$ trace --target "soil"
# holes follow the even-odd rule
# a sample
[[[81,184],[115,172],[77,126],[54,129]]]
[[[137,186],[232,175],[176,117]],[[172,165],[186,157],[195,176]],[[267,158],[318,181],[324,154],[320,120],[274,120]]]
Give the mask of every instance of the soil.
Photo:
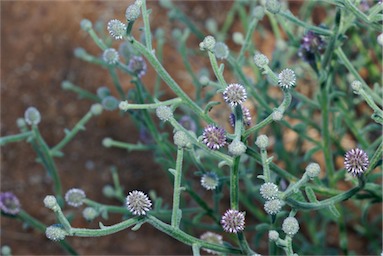
[[[100,22],[104,24],[112,18],[123,20],[126,7],[131,1],[1,1],[1,137],[19,133],[16,122],[17,118],[23,117],[25,110],[30,106],[34,106],[40,111],[42,118],[39,128],[48,145],[54,145],[62,139],[66,128],[71,129],[90,108],[90,101],[83,99],[78,100],[75,94],[61,89],[61,82],[66,79],[94,93],[98,87],[106,84],[116,96],[108,71],[75,58],[73,52],[76,47],[81,47],[98,57],[100,52],[95,44],[79,25],[84,17],[95,23]],[[138,141],[139,133],[128,117],[121,118],[117,111],[112,112],[104,111],[100,116],[91,120],[86,126],[86,131],[81,132],[63,149],[64,157],[55,159],[62,181],[64,191],[76,187],[83,189],[89,198],[102,203],[119,205],[118,201],[106,198],[102,193],[102,187],[113,182],[110,170],[113,165],[117,168],[123,185],[126,191],[137,189],[145,191],[154,190],[170,205],[172,194],[171,183],[165,171],[146,154],[129,152],[120,149],[106,148],[101,145],[103,138],[108,137],[123,141],[134,143]],[[52,182],[41,165],[35,161],[36,155],[29,144],[25,142],[17,142],[1,147],[1,191],[12,191],[18,196],[23,209],[46,225],[55,224],[55,218],[51,211],[43,206],[43,197],[53,193]],[[99,238],[68,238],[69,243],[82,255],[174,255],[191,254],[191,248],[156,230],[149,225],[144,225],[136,232],[126,230],[113,235]],[[11,246],[13,255],[60,255],[64,253],[60,246],[46,238],[44,234],[24,226],[17,220],[1,217],[1,245]],[[202,27],[207,17],[212,17],[222,25],[232,1],[216,1],[193,2],[176,1],[178,5]],[[185,73],[184,66],[173,44],[169,42],[164,46],[164,66],[178,83],[190,92],[192,80]],[[168,40],[171,40],[171,28],[180,24],[172,24],[167,17],[167,11],[160,7],[156,1],[149,1],[148,6],[152,9],[151,24],[153,32],[158,27],[165,28]],[[73,226],[98,228],[97,221],[89,224],[81,216],[81,209],[64,207],[65,214],[74,214]],[[350,246],[356,247],[354,251],[363,253],[363,241],[351,237]],[[271,50],[272,45],[269,40],[259,39],[259,47],[266,53]],[[122,216],[111,214],[108,220],[99,219],[106,225],[111,225],[120,221]],[[148,73],[143,79],[145,84],[154,84],[155,72],[149,67]],[[190,57],[194,69],[204,62],[199,58]],[[124,90],[128,90],[133,86],[128,79],[122,81]],[[190,43],[198,45],[199,39],[192,39]],[[233,31],[241,30],[240,26],[234,26]]]

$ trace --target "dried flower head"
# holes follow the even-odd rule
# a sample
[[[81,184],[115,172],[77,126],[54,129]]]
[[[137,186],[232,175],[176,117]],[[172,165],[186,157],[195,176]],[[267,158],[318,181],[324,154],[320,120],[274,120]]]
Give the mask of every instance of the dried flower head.
[[[6,214],[15,215],[19,213],[21,207],[18,198],[11,192],[1,192],[0,195],[0,208],[2,212]]]
[[[132,57],[129,61],[128,65],[128,69],[139,78],[140,78],[146,74],[147,70],[147,66],[145,60],[140,56],[132,56]]]
[[[287,235],[292,236],[296,234],[298,232],[299,228],[299,224],[296,218],[294,217],[288,217],[283,221],[282,228],[282,229]]]
[[[202,136],[202,140],[210,149],[217,150],[222,147],[226,144],[226,138],[225,131],[223,128],[215,126],[216,125],[212,124],[206,127],[203,132]]]
[[[125,24],[120,21],[116,19],[112,19],[114,20],[110,20],[107,25],[107,29],[109,33],[114,39],[119,40],[123,39],[125,34],[126,34],[126,30],[127,28]]]
[[[45,233],[47,238],[53,241],[59,241],[64,240],[67,235],[69,235],[67,231],[65,230],[61,224],[55,224],[46,228]]]
[[[279,191],[278,187],[276,184],[269,182],[265,182],[267,183],[262,184],[260,188],[260,193],[262,197],[268,200],[276,199],[278,195]]]
[[[215,190],[219,183],[219,180],[217,174],[214,172],[210,172],[205,174],[201,177],[201,185],[207,190]]]
[[[244,230],[245,224],[245,213],[243,212],[239,212],[238,210],[228,209],[222,217],[221,222],[223,228],[226,232],[235,233]]]
[[[251,117],[250,110],[242,105],[241,104],[242,112],[243,125],[248,126],[252,125],[251,124]],[[235,114],[233,113],[231,113],[229,117],[229,121],[232,127],[235,127]]]
[[[146,211],[147,213],[151,208],[152,203],[151,202],[147,195],[142,192],[143,191],[139,191],[133,190],[135,191],[130,192],[126,198],[126,205],[129,211],[134,215],[146,215]]]
[[[295,86],[296,81],[296,77],[294,71],[288,68],[281,71],[278,76],[278,82],[279,86],[283,89],[290,89],[290,88]]]
[[[356,148],[348,151],[345,155],[345,157],[344,164],[347,171],[354,176],[360,176],[368,168],[369,164],[369,160],[367,154],[362,150],[358,148]]]
[[[268,214],[273,215],[277,214],[281,209],[284,203],[280,200],[278,199],[274,199],[265,202],[264,207],[265,210]]]
[[[241,105],[247,98],[247,94],[245,89],[242,85],[233,83],[227,86],[223,93],[223,97],[225,101],[233,107],[234,107],[238,104]]]
[[[24,117],[26,122],[30,125],[37,125],[41,120],[41,116],[39,111],[34,107],[28,107],[26,111],[25,112]]]
[[[78,207],[82,205],[86,196],[85,192],[82,190],[77,188],[73,188],[69,190],[68,190],[65,195],[65,201],[70,205],[74,207]]]
[[[222,236],[218,234],[209,231],[207,232],[206,232],[200,236],[200,239],[209,243],[222,245],[223,243]],[[204,249],[203,247],[203,250],[209,253],[216,254],[220,254],[215,251],[208,249]]]
[[[110,65],[116,64],[117,63],[119,59],[119,55],[117,51],[113,48],[107,48],[103,53],[102,57],[105,62]]]

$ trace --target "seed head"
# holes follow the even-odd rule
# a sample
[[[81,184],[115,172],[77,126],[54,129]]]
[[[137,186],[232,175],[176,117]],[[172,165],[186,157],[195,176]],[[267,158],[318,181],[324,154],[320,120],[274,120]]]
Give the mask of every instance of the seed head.
[[[233,83],[227,86],[223,93],[223,97],[225,101],[233,107],[234,107],[238,104],[241,105],[247,98],[247,94],[245,89],[242,85]]]
[[[30,125],[35,125],[39,124],[41,120],[41,116],[39,111],[34,107],[28,107],[26,111],[25,112],[24,117],[26,122]]]
[[[3,213],[11,215],[17,215],[20,211],[21,206],[19,201],[17,197],[11,192],[1,192],[0,195],[0,209]]]
[[[111,48],[107,49],[103,52],[103,59],[107,64],[112,65],[116,64],[117,63],[119,59],[119,55],[117,51],[115,49]]]
[[[126,198],[126,205],[129,211],[134,215],[146,215],[146,211],[147,213],[151,208],[152,203],[151,202],[147,195],[145,194],[141,191],[133,190],[135,191],[130,192]]]
[[[272,200],[277,198],[279,192],[278,187],[276,184],[269,182],[262,184],[260,188],[260,192],[261,196],[267,200]]]
[[[209,243],[222,245],[223,243],[222,236],[212,232],[206,232],[200,236],[200,239]],[[203,247],[203,250],[209,253],[216,254],[220,254],[215,251],[208,249],[204,249]]]
[[[227,45],[225,43],[221,42],[217,42],[214,47],[214,53],[216,57],[216,58],[221,59],[226,59],[229,55],[229,49]]]
[[[158,118],[162,121],[167,121],[171,118],[173,117],[173,111],[170,107],[166,106],[160,106],[156,108],[156,114]]]
[[[252,125],[251,124],[251,117],[250,110],[242,105],[241,104],[242,113],[243,125],[248,126]],[[235,127],[235,114],[233,113],[231,113],[229,117],[229,121],[232,127]]]
[[[219,183],[219,180],[217,174],[214,172],[210,172],[205,174],[201,177],[201,185],[207,190],[215,190]]]
[[[288,68],[281,71],[278,76],[279,80],[278,81],[279,86],[283,89],[290,89],[290,88],[295,86],[296,81],[296,77],[294,71]]]
[[[293,236],[298,232],[299,228],[299,224],[296,218],[292,217],[288,217],[283,221],[282,228],[282,229],[287,235],[292,236]]]
[[[127,28],[125,24],[120,21],[116,19],[112,19],[114,20],[110,20],[107,25],[107,29],[109,33],[115,40],[119,40],[123,39],[125,34],[126,34],[126,30]]]
[[[204,130],[202,135],[203,141],[210,149],[217,150],[222,147],[226,144],[226,139],[225,130],[222,128],[216,126],[212,124],[207,126]]]
[[[345,159],[344,162],[345,168],[348,172],[354,176],[358,176],[362,175],[364,171],[368,168],[369,164],[369,160],[367,154],[362,150],[358,148],[357,148],[349,150],[345,155]]]
[[[245,153],[247,148],[245,144],[242,142],[238,140],[233,140],[231,144],[228,147],[228,152],[234,156],[239,156]]]
[[[147,70],[147,66],[145,60],[140,56],[133,56],[129,61],[128,65],[128,69],[133,73],[139,78],[140,78],[146,74]]]
[[[273,200],[266,201],[265,205],[264,203],[264,208],[267,213],[271,215],[274,215],[278,213],[281,209],[283,205],[283,202],[281,200],[277,199],[273,199]]]
[[[135,4],[133,4],[129,6],[128,7],[126,10],[125,16],[128,22],[131,22],[136,20],[140,15],[140,8]]]
[[[61,224],[55,224],[46,228],[45,233],[47,238],[53,241],[60,241],[65,239],[65,238],[68,234]]]
[[[232,233],[236,233],[241,231],[244,230],[245,224],[245,213],[243,212],[239,212],[238,210],[228,209],[222,217],[221,221],[224,231]]]
[[[65,201],[70,205],[74,207],[78,207],[82,205],[86,196],[84,191],[80,189],[76,188],[71,188],[73,189],[68,190],[65,195]]]

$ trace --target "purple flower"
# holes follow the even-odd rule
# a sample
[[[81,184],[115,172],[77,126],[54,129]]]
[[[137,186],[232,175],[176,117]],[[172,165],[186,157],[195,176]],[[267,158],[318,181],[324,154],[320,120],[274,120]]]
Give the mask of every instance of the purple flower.
[[[241,105],[247,98],[247,94],[245,89],[242,85],[238,84],[231,84],[227,86],[223,93],[223,97],[226,102],[227,103],[234,107],[238,104]]]
[[[352,149],[348,151],[345,155],[344,166],[345,164],[345,169],[354,176],[359,176],[368,168],[369,164],[369,160],[367,154],[362,150],[358,148],[354,149]]]
[[[301,44],[299,49],[298,52],[298,56],[302,58],[305,61],[311,64],[316,62],[315,61],[315,55],[318,54],[323,54],[326,46],[326,43],[321,36],[311,31],[308,31],[303,37],[301,40]]]
[[[135,190],[131,192],[130,192],[128,196],[126,198],[126,205],[129,211],[134,215],[146,215],[146,211],[147,213],[151,208],[152,203],[151,202],[147,195],[140,191]]]
[[[250,110],[242,105],[241,108],[242,108],[243,124],[246,126],[250,126],[251,122],[251,117]],[[233,113],[231,113],[229,117],[229,121],[232,127],[235,127],[235,114]]]
[[[221,222],[223,228],[226,232],[235,233],[244,230],[245,224],[245,216],[244,212],[239,212],[238,210],[228,209],[222,217]]]
[[[202,135],[203,139],[203,142],[211,149],[217,150],[222,147],[226,144],[226,138],[225,131],[223,128],[215,126],[216,125],[208,125],[204,130]]]
[[[1,192],[0,195],[0,208],[2,212],[7,214],[14,215],[18,214],[20,210],[20,203],[17,197],[11,192]]]
[[[147,66],[145,60],[140,56],[133,56],[129,61],[128,65],[128,69],[133,73],[139,78],[140,78],[145,75],[147,70]]]

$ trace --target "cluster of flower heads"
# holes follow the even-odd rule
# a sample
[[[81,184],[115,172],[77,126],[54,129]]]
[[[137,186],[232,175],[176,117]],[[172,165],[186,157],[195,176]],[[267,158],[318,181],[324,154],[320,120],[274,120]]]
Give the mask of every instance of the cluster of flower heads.
[[[362,150],[358,148],[357,148],[349,150],[345,155],[345,159],[344,162],[345,168],[348,172],[354,176],[360,176],[365,171],[366,171],[369,165],[369,160],[367,154]]]
[[[126,205],[129,211],[134,215],[146,215],[146,211],[147,213],[151,208],[152,203],[151,202],[147,195],[141,191],[133,190],[135,191],[130,192],[126,198]]]
[[[1,192],[0,195],[0,209],[3,213],[11,215],[15,215],[19,213],[21,206],[19,201],[17,197],[11,192]]]

